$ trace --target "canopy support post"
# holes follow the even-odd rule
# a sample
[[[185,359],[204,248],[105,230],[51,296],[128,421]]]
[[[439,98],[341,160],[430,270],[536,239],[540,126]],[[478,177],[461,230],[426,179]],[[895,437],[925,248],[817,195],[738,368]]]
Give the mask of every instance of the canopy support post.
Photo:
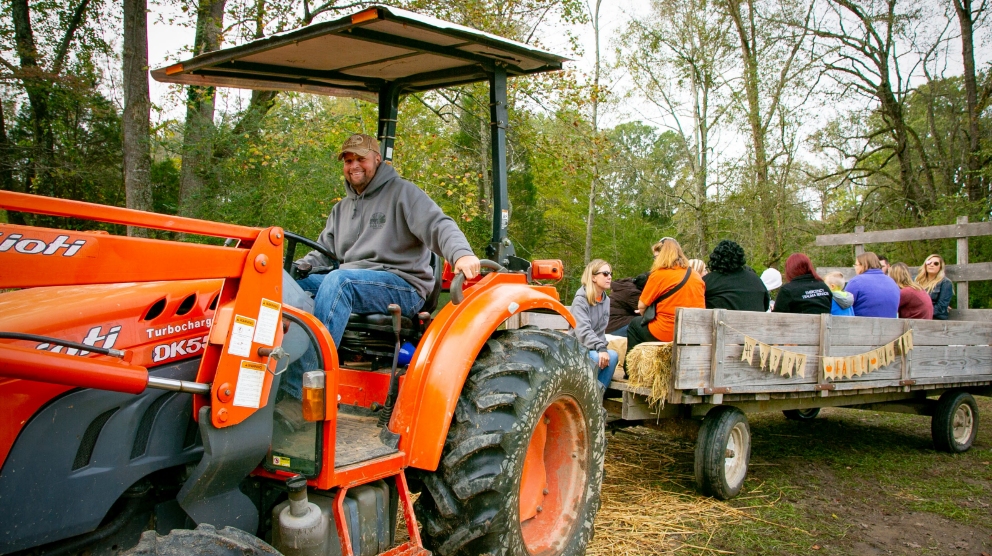
[[[509,207],[507,184],[506,133],[508,123],[507,96],[507,73],[505,67],[496,64],[489,76],[490,92],[490,123],[491,137],[493,232],[490,244],[486,248],[487,257],[505,266],[509,265],[510,257],[515,255],[512,245],[507,238],[508,211]]]
[[[379,118],[377,136],[383,161],[391,164],[395,139],[401,86],[393,82],[386,82],[379,92]]]

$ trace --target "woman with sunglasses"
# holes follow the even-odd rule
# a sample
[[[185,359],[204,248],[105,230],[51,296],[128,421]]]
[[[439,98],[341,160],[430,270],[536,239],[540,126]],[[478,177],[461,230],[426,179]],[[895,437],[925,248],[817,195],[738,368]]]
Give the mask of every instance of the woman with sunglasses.
[[[933,304],[933,320],[947,320],[949,305],[954,294],[953,284],[945,275],[945,263],[940,255],[934,254],[927,257],[917,274],[916,281],[929,295]]]
[[[610,299],[606,292],[610,288],[612,280],[612,271],[610,266],[605,260],[595,259],[588,264],[581,277],[582,285],[575,294],[570,310],[576,322],[573,334],[584,347],[589,350],[589,355],[598,370],[598,380],[605,390],[612,379],[618,360],[618,352],[606,348],[608,344],[605,335],[610,313]]]

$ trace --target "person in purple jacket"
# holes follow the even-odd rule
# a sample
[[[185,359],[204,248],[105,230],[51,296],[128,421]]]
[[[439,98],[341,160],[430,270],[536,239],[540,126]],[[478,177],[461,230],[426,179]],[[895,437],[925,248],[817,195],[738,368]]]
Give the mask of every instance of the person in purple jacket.
[[[894,281],[883,273],[880,262],[876,254],[872,252],[866,252],[857,256],[854,266],[857,275],[850,280],[845,289],[855,297],[853,307],[855,316],[897,318],[900,299],[900,289]]]

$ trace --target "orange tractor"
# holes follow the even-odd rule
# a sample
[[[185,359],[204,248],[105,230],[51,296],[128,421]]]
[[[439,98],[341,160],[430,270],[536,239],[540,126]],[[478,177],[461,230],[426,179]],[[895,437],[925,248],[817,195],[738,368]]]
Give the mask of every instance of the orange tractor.
[[[435,261],[435,289],[420,315],[352,315],[341,346],[334,346],[324,325],[307,311],[312,301],[292,280],[296,245],[320,246],[275,227],[260,229],[0,191],[0,208],[229,239],[224,246],[175,242],[0,223],[0,289],[0,326],[0,554],[266,554],[309,555],[442,554],[582,555],[591,536],[599,501],[605,447],[604,418],[595,376],[584,350],[568,335],[534,329],[501,330],[506,319],[525,311],[556,312],[575,324],[553,288],[535,281],[562,278],[561,261],[526,261],[516,257],[506,235],[506,77],[560,69],[563,58],[497,36],[396,9],[376,6],[344,18],[200,56],[152,73],[156,79],[186,84],[311,92],[379,100],[382,158],[391,160],[400,95],[486,80],[491,88],[494,224],[486,265],[495,270],[470,285]],[[302,399],[288,395],[279,382],[294,374],[302,378]],[[398,362],[401,341],[417,346],[407,363]],[[452,301],[434,312],[442,287],[450,287]],[[395,538],[400,507],[409,539]]]

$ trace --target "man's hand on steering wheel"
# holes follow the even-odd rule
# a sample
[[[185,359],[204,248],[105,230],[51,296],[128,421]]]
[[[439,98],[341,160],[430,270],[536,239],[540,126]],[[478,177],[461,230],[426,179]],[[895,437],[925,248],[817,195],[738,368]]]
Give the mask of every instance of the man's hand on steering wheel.
[[[459,258],[455,263],[453,270],[455,274],[462,272],[465,276],[465,280],[470,280],[476,277],[481,271],[480,259],[473,255],[466,255]]]

